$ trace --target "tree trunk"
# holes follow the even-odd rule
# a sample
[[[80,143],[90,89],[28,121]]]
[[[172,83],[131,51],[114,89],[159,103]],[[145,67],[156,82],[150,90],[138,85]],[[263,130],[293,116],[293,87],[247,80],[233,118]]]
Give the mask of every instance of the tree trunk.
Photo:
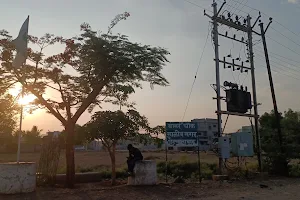
[[[115,151],[116,145],[114,144],[113,143],[112,148],[113,149],[109,150],[110,157],[111,159],[112,169],[112,173],[111,177],[112,185],[116,185],[116,168]]]
[[[71,188],[73,188],[75,183],[75,169],[74,150],[74,142],[75,128],[75,124],[72,122],[67,122],[67,126],[65,129],[67,135],[66,136],[66,164],[67,168],[66,173],[66,184],[65,182],[66,187]]]

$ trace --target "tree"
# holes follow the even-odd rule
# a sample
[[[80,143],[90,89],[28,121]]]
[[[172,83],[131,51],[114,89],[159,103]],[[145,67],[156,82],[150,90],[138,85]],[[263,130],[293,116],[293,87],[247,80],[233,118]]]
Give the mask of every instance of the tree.
[[[24,132],[23,137],[26,143],[31,144],[41,144],[41,134],[42,130],[39,130],[37,126],[33,126],[32,129]]]
[[[281,123],[283,138],[283,145],[284,153],[281,153],[279,146],[279,139],[276,127],[276,120],[274,112],[266,113],[260,117],[260,126],[262,149],[266,156],[267,160],[266,164],[267,164],[270,172],[274,174],[281,175],[288,175],[288,164],[291,159],[296,159],[300,158],[300,134],[299,136],[300,128],[300,117],[299,112],[295,112],[290,109],[284,113],[284,115],[281,114]]]
[[[154,135],[155,139],[154,137],[154,143],[158,146],[156,147],[161,148],[162,144],[163,146],[164,140],[159,138],[158,136],[161,135],[165,135],[165,126],[157,125],[159,126],[157,126],[153,128],[152,128],[150,132]]]
[[[4,94],[0,96],[0,136],[1,146],[3,146],[4,145],[7,150],[14,150],[16,146],[16,144],[14,141],[13,133],[15,129],[16,125],[16,114],[17,116],[19,110],[19,106],[15,103],[14,99],[11,95],[7,94]]]
[[[115,156],[116,146],[118,141],[126,139],[133,137],[137,135],[140,129],[144,129],[149,130],[148,120],[145,116],[141,116],[140,113],[134,110],[129,110],[125,113],[119,110],[114,112],[112,111],[104,111],[96,112],[92,117],[91,121],[85,125],[87,131],[88,131],[87,135],[89,136],[90,140],[97,139],[101,140],[104,146],[109,153],[111,159],[112,169],[112,184],[114,185],[116,182],[116,173]]]
[[[0,31],[0,48],[1,54],[0,58],[2,67],[0,71],[1,88],[5,90],[18,82],[22,84],[25,93],[31,93],[37,97],[35,102],[59,120],[64,127],[66,132],[66,160],[67,164],[66,179],[66,186],[70,187],[74,186],[75,167],[74,152],[74,143],[75,125],[81,115],[87,110],[91,111],[95,106],[99,106],[103,102],[113,102],[117,94],[122,94],[124,88],[128,91],[134,92],[134,88],[141,88],[141,82],[149,82],[151,86],[156,85],[167,86],[168,82],[161,73],[164,66],[168,61],[166,57],[169,53],[166,49],[158,47],[153,47],[129,41],[127,36],[120,34],[113,35],[111,30],[119,21],[127,18],[130,14],[126,12],[123,14],[117,15],[110,25],[107,33],[93,31],[91,27],[86,23],[81,25],[81,34],[77,37],[67,39],[50,34],[46,34],[42,37],[38,38],[30,35],[29,40],[32,47],[28,49],[28,62],[18,69],[12,67],[12,62],[15,48],[11,42],[12,38],[6,30]],[[42,52],[50,45],[56,45],[61,44],[65,45],[64,51],[51,56],[47,56]],[[60,98],[51,98],[50,95],[46,95],[49,91],[60,96]]]
[[[74,144],[77,145],[85,145],[88,141],[88,139],[86,135],[85,129],[86,128],[78,124],[75,124],[74,133]],[[66,135],[67,135],[65,130],[63,130],[60,135],[62,138],[65,144],[66,139]]]

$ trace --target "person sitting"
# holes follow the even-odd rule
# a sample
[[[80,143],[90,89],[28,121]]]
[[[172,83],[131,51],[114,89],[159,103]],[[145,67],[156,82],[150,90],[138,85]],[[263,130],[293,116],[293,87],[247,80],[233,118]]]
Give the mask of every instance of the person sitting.
[[[130,175],[134,174],[133,173],[134,167],[136,162],[142,160],[143,160],[143,156],[141,152],[138,148],[133,147],[132,143],[131,145],[130,143],[127,147],[127,148],[129,152],[129,157],[127,157],[128,173]]]

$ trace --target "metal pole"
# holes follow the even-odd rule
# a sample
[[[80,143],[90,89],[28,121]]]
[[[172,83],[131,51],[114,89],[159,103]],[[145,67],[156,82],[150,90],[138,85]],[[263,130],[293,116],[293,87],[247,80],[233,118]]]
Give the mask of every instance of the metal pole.
[[[22,124],[23,116],[23,105],[21,102],[20,115],[20,122],[19,126],[18,139],[18,143],[17,158],[17,163],[19,164],[20,159],[20,155],[21,141]],[[24,89],[22,86],[21,96],[22,100],[24,96]]]
[[[212,17],[213,21],[213,32],[215,52],[215,58],[216,78],[216,82],[217,104],[217,111],[218,129],[218,137],[221,137],[222,133],[221,111],[221,106],[220,87],[220,79],[219,60],[219,53],[218,34],[218,24],[216,20],[216,19],[218,12],[217,7],[217,3],[215,2],[211,5],[213,6],[214,16]],[[222,169],[223,161],[221,157],[219,157],[219,171],[221,175],[222,173]]]
[[[198,171],[199,179],[199,183],[201,183],[201,170],[200,155],[200,145],[199,136],[199,132],[198,134],[198,138],[197,136],[198,142]]]
[[[165,168],[166,166],[165,173],[165,178],[167,184],[168,182],[168,175],[167,177],[168,169],[168,154],[167,139],[167,130],[165,133]]]
[[[254,112],[255,118],[254,116],[255,122],[255,131],[256,135],[257,151],[257,155],[259,166],[259,170],[261,173],[262,169],[261,152],[260,137],[259,130],[258,125],[259,127],[258,119],[258,115],[256,90],[255,73],[254,65],[253,52],[252,33],[251,21],[251,17],[248,15],[247,19],[248,35],[248,40],[249,56],[251,68],[252,86],[253,94]]]
[[[281,153],[284,153],[282,142],[283,141],[282,136],[280,121],[280,116],[278,110],[277,104],[274,87],[273,83],[272,74],[271,72],[269,59],[267,47],[265,36],[265,32],[264,28],[263,23],[260,23],[261,34],[264,50],[266,62],[267,67],[268,75],[270,86],[272,97],[274,109],[275,114],[276,118],[277,129],[278,131],[279,143],[281,151]]]

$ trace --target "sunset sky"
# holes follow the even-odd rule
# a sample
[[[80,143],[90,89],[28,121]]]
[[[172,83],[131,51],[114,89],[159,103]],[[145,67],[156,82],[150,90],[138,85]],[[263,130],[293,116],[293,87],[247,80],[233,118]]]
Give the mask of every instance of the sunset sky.
[[[120,23],[113,30],[114,34],[119,32],[128,36],[133,41],[167,48],[171,54],[168,58],[170,62],[165,68],[163,72],[170,82],[170,87],[156,87],[152,91],[149,85],[145,84],[143,90],[137,90],[135,94],[129,99],[136,102],[138,111],[148,117],[152,126],[162,125],[167,121],[181,121],[182,119],[201,54],[210,28],[209,19],[203,15],[203,8],[206,8],[208,15],[212,9],[210,0],[88,0],[84,1],[74,0],[54,0],[50,1],[40,0],[13,0],[1,2],[0,13],[0,29],[6,29],[15,37],[26,17],[30,15],[29,35],[41,36],[46,33],[51,33],[65,37],[69,37],[79,34],[79,25],[84,22],[90,23],[94,30],[107,31],[108,26],[115,15],[128,11],[131,15],[127,20]],[[275,19],[267,33],[267,42],[270,53],[270,57],[279,109],[283,111],[289,108],[299,111],[300,105],[299,96],[300,70],[300,28],[298,20],[300,16],[300,3],[296,0],[227,0],[225,10],[244,16],[250,13],[255,21],[258,11],[252,8],[262,10],[262,19],[267,25],[269,16]],[[204,54],[184,120],[189,121],[195,118],[215,118],[216,102],[211,98],[216,94],[210,86],[215,80],[214,55],[210,34],[204,50]],[[260,114],[272,109],[271,97],[260,37],[254,36],[255,61],[257,84],[258,102],[263,104],[259,107]],[[36,111],[33,115],[26,114],[24,122],[24,129],[29,129],[35,124],[45,132],[63,129],[58,120],[43,111]],[[245,49],[240,43],[232,42],[220,37],[220,57],[230,54],[235,58],[239,57],[245,61]],[[221,64],[221,84],[226,80],[242,84],[251,88],[250,73],[239,74],[228,69],[224,70]],[[225,132],[235,131],[241,126],[250,124],[248,118],[230,117]],[[244,35],[240,32],[235,32],[221,25],[220,33],[236,34],[238,38]],[[86,112],[77,123],[82,124],[89,120],[90,115]],[[61,49],[52,48],[47,50],[47,54],[54,53]],[[106,105],[103,109],[116,109],[110,105]],[[222,1],[218,1],[220,7]],[[222,107],[225,111],[225,103]],[[259,27],[255,27],[258,32]]]

